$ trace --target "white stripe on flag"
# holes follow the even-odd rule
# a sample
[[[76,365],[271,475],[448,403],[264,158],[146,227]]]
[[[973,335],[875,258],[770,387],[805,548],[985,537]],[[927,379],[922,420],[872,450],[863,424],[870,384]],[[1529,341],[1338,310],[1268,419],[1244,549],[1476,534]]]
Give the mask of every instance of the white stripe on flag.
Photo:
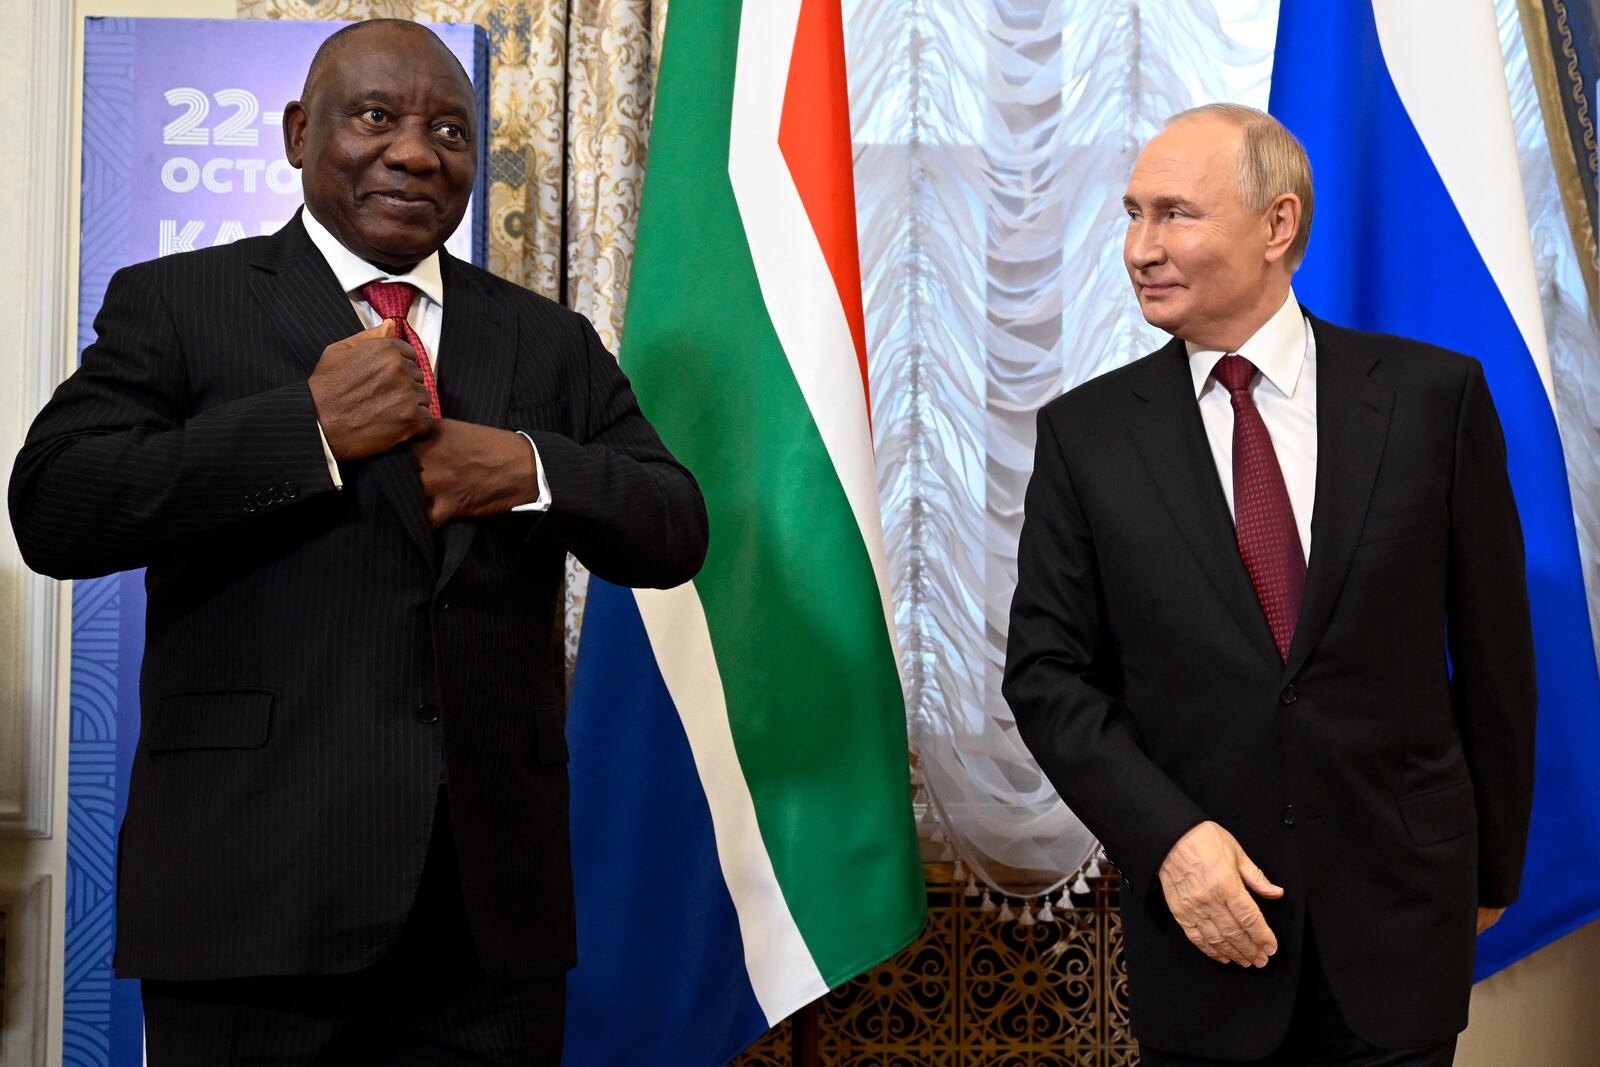
[[[1445,17],[1436,6],[1408,0],[1372,0],[1375,22],[1386,65],[1407,113],[1515,321],[1536,366],[1553,411],[1556,404],[1552,376],[1495,11],[1490,0],[1454,5]],[[1392,210],[1403,211],[1405,205],[1391,205]]]
[[[708,803],[721,867],[738,919],[747,969],[755,996],[771,1026],[829,990],[788,908],[760,830],[753,800],[734,746],[724,692],[703,606],[693,582],[667,590],[637,589],[633,591],[660,672],[682,722]]]
[[[731,120],[728,171],[767,311],[846,495],[871,561],[897,670],[901,665],[888,578],[872,438],[857,353],[835,282],[778,143],[778,136],[799,17],[801,0],[746,0],[741,21]]]

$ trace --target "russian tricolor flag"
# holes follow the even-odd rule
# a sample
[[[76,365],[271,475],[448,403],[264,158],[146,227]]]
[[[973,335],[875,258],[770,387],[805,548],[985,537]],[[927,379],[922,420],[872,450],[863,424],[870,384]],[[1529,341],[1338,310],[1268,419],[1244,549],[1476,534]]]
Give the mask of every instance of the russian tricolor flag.
[[[1592,772],[1600,746],[1600,688],[1578,548],[1496,20],[1492,0],[1442,6],[1399,0],[1340,3],[1286,0],[1280,14],[1270,110],[1303,140],[1310,157],[1317,191],[1310,251],[1295,279],[1296,293],[1319,315],[1346,326],[1413,337],[1475,356],[1483,363],[1507,440],[1510,471],[1526,542],[1540,697],[1535,805],[1521,898],[1479,942],[1477,974],[1482,979],[1600,914],[1600,776]]]

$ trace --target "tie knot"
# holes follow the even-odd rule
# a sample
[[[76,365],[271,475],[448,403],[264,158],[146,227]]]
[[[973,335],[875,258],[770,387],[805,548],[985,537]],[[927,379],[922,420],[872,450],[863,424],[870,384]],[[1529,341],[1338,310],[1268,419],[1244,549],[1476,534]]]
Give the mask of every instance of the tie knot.
[[[361,292],[364,298],[384,319],[399,319],[403,320],[407,317],[416,289],[407,283],[374,281],[362,287]]]
[[[1231,393],[1237,393],[1247,389],[1256,369],[1250,361],[1237,354],[1227,354],[1218,361],[1213,372],[1217,380]]]

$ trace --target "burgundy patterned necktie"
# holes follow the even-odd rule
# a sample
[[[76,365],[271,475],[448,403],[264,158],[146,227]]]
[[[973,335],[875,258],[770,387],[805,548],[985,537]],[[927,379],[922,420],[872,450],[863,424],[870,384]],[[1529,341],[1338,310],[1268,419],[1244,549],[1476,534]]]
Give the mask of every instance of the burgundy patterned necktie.
[[[1304,553],[1283,476],[1267,428],[1248,391],[1256,368],[1238,354],[1227,354],[1215,365],[1214,376],[1229,391],[1234,415],[1232,457],[1236,534],[1240,553],[1281,657],[1286,661],[1303,600],[1306,577]]]
[[[436,383],[429,356],[420,338],[410,324],[407,317],[416,289],[407,283],[374,281],[362,287],[361,295],[383,318],[395,320],[402,339],[412,346],[417,355],[417,362],[423,377],[423,383],[429,398],[430,413],[434,419],[441,418],[441,408]]]

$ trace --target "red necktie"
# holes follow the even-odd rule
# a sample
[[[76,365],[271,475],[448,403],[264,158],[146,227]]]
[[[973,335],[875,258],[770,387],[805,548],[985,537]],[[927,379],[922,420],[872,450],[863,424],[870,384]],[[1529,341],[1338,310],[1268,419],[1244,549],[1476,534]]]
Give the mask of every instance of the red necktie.
[[[430,414],[436,419],[441,417],[441,408],[436,383],[428,354],[420,338],[406,318],[416,290],[407,283],[374,281],[362,287],[361,295],[382,317],[395,321],[401,336],[416,352],[418,365],[422,373],[424,386],[429,398]]]
[[[1242,558],[1282,659],[1286,661],[1303,600],[1306,576],[1305,559],[1289,497],[1268,430],[1247,389],[1256,370],[1250,362],[1235,353],[1223,356],[1213,373],[1230,394],[1234,416],[1232,455],[1236,536]]]

